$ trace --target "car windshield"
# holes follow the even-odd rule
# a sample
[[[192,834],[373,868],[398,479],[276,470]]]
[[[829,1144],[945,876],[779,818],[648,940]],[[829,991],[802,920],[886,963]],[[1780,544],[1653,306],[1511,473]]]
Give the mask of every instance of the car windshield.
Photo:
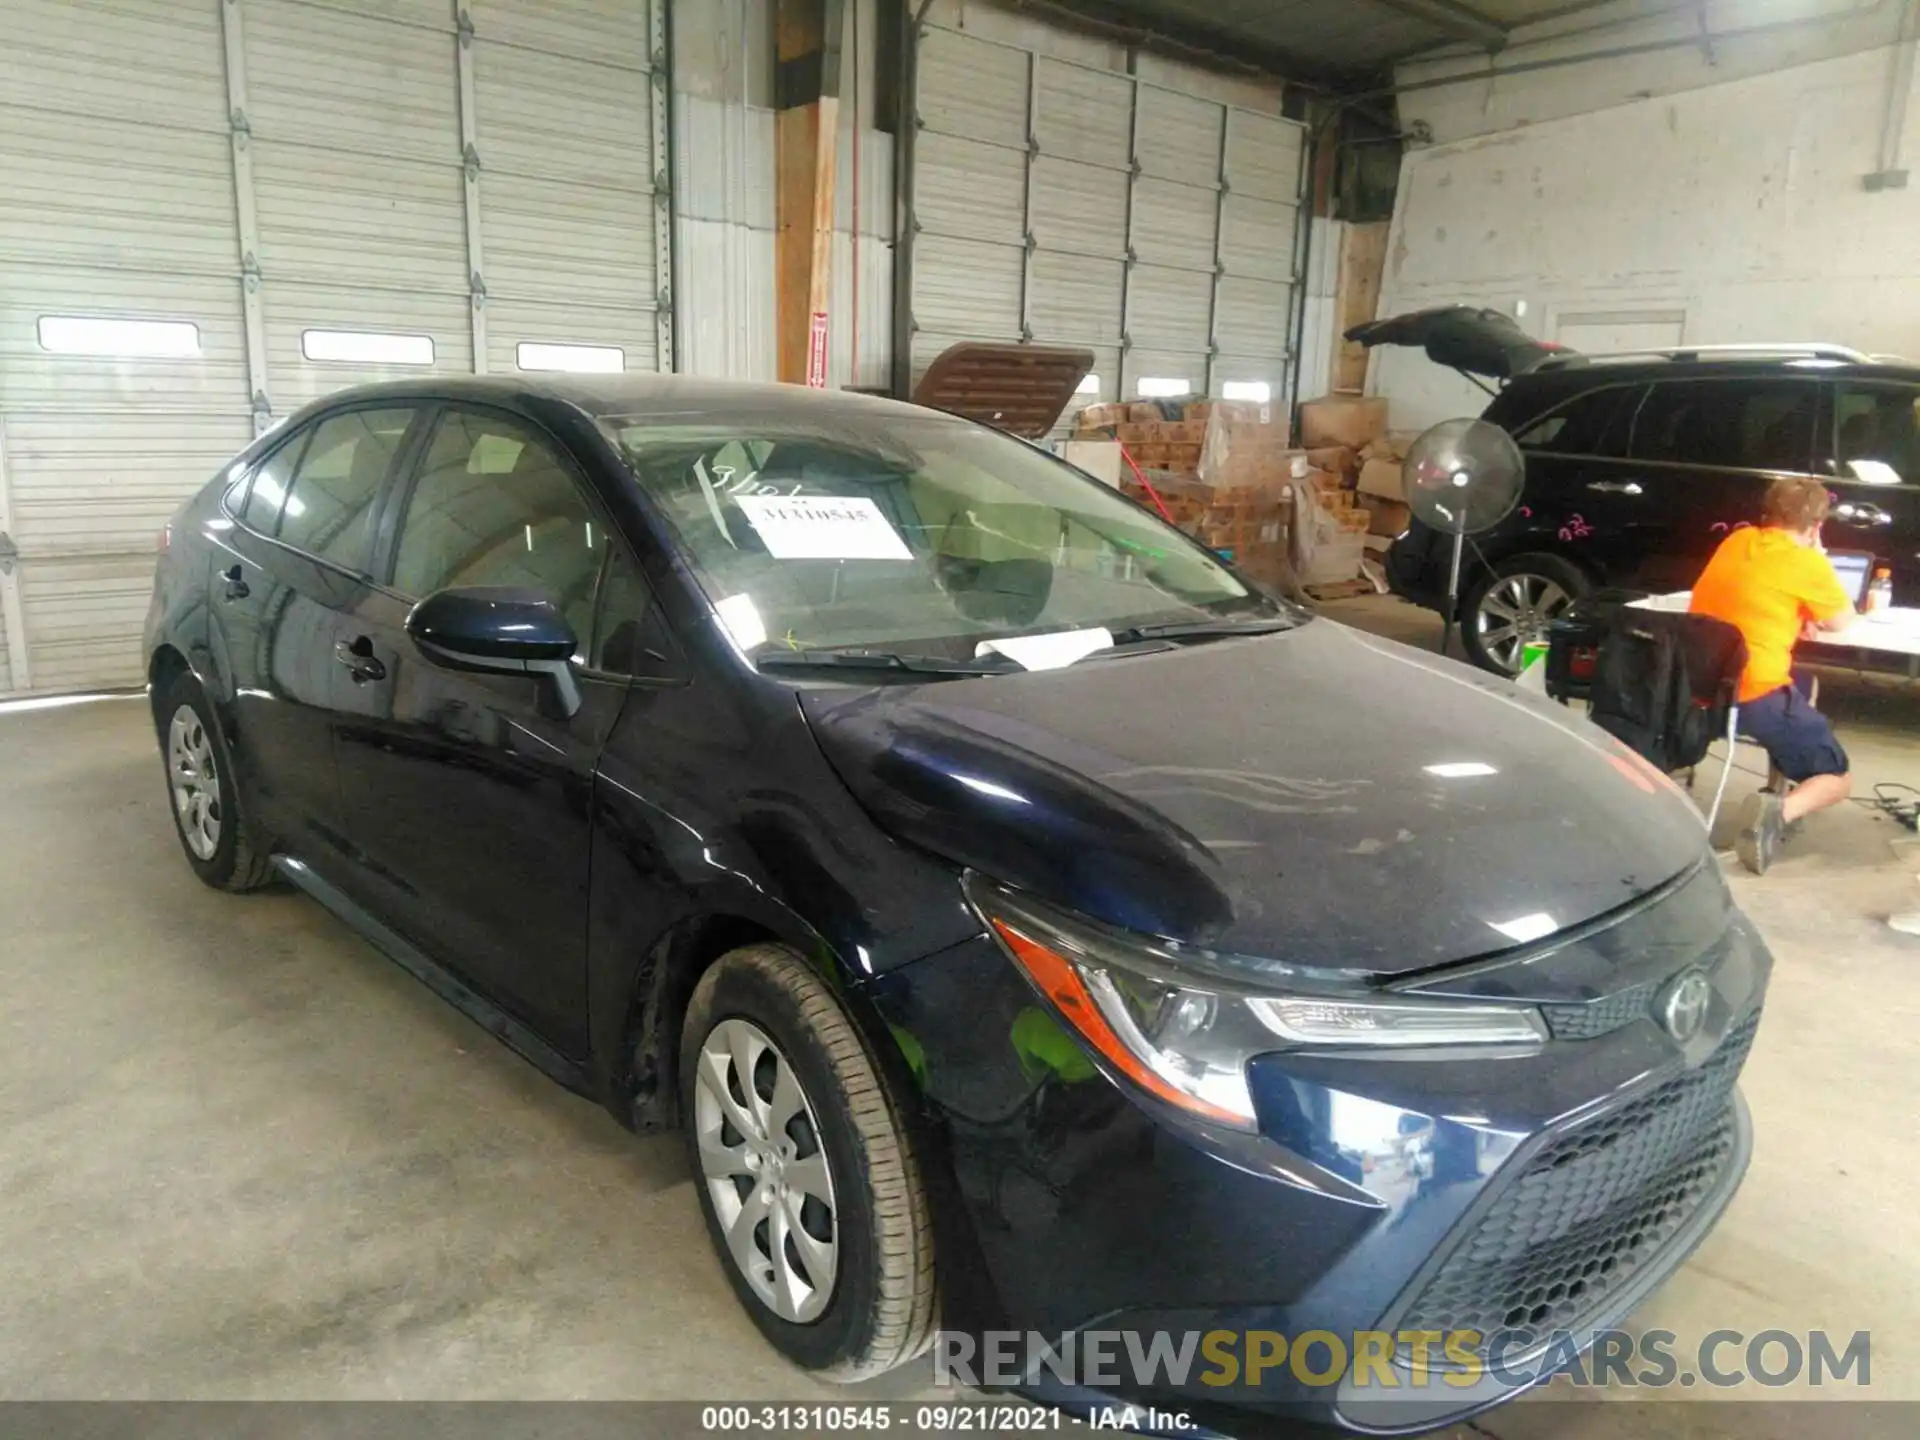
[[[930,412],[853,427],[812,424],[667,424],[641,417],[605,421],[642,487],[670,522],[723,624],[742,651],[860,652],[971,660],[983,641],[1102,626],[1115,633],[1247,620],[1298,620],[1299,614],[1249,589],[1205,550],[1064,463],[1000,432]]]

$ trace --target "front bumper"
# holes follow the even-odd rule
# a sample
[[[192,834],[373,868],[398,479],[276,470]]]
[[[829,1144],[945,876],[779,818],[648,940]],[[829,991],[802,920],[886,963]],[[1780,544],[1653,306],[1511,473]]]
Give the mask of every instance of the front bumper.
[[[1683,1261],[1731,1199],[1746,1166],[1751,1132],[1734,1086],[1754,1036],[1771,960],[1738,912],[1704,944],[1700,925],[1724,891],[1716,872],[1616,926],[1508,966],[1487,968],[1449,987],[1526,996],[1530,986],[1566,994],[1571,975],[1598,976],[1554,1022],[1556,1038],[1536,1053],[1477,1058],[1285,1054],[1263,1057],[1249,1069],[1263,1130],[1257,1137],[1205,1129],[1160,1109],[1073,1055],[1032,1042],[1049,1017],[997,948],[982,938],[883,978],[874,995],[888,1021],[921,1043],[927,1100],[947,1152],[965,1259],[941,1252],[950,1330],[1019,1332],[1018,1348],[1111,1332],[1120,1372],[1018,1387],[1074,1409],[1120,1401],[1186,1412],[1198,1423],[1245,1434],[1306,1419],[1374,1433],[1421,1430],[1494,1405],[1552,1374],[1523,1332],[1565,1333],[1576,1350],[1627,1313]],[[1338,1336],[1351,1357],[1362,1335],[1396,1337],[1390,1358],[1401,1385],[1333,1373],[1324,1347],[1305,1369],[1271,1364],[1250,1384],[1244,1365],[1254,1335],[1297,1338],[1312,1330]],[[1680,1044],[1654,1018],[1661,980],[1690,967],[1708,972],[1714,995],[1702,1033]],[[1499,1364],[1449,1365],[1436,1341],[1426,1381],[1417,1384],[1402,1331],[1498,1332]],[[1230,1377],[1201,1350],[1187,1371],[1130,1369],[1128,1355],[1223,1333],[1238,1364]]]

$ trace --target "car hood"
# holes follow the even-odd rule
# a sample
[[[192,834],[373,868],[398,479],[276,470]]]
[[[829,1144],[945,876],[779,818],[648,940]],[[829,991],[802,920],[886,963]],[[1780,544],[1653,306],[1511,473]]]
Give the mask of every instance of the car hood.
[[[1401,975],[1513,948],[1620,907],[1691,866],[1705,853],[1705,830],[1689,802],[1639,758],[1568,710],[1479,672],[1321,619],[1292,631],[1139,656],[1092,659],[1065,670],[904,686],[804,689],[799,702],[827,758],[871,816],[897,838],[1098,920],[1233,957],[1378,975]]]
[[[1384,344],[1422,347],[1434,363],[1485,377],[1506,380],[1529,371],[1553,355],[1570,353],[1563,347],[1534,339],[1503,312],[1460,305],[1434,308],[1358,325],[1345,332],[1345,338],[1370,348]]]

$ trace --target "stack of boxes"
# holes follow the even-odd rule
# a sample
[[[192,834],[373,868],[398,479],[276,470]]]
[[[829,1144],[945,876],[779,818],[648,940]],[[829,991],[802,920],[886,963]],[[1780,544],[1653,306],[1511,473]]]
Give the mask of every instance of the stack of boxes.
[[[1297,454],[1291,450],[1284,411],[1251,402],[1201,401],[1092,406],[1080,413],[1075,438],[1111,438],[1119,442],[1177,526],[1257,579],[1285,588],[1291,581],[1290,523]],[[1130,467],[1122,466],[1121,488],[1139,503],[1158,509]]]
[[[1294,447],[1284,409],[1268,404],[1215,400],[1097,405],[1080,412],[1075,439],[1116,439],[1142,472],[1175,524],[1255,578],[1284,589],[1296,584],[1336,585],[1358,576],[1369,529],[1378,523],[1354,484],[1361,450],[1385,430],[1384,401],[1360,400],[1360,414],[1351,414],[1343,396],[1306,406],[1305,448]],[[1124,464],[1120,472],[1121,487],[1139,502],[1155,508],[1145,488]]]

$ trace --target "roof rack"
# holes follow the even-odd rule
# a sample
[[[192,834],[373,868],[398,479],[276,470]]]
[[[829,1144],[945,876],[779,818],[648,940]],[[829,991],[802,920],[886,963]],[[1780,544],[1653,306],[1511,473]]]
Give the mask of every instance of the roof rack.
[[[1678,362],[1719,359],[1821,359],[1850,364],[1873,364],[1876,358],[1850,347],[1824,343],[1761,343],[1757,344],[1724,344],[1650,348],[1592,354],[1571,353],[1547,358],[1536,369],[1576,366],[1597,361],[1607,362],[1652,358]]]

